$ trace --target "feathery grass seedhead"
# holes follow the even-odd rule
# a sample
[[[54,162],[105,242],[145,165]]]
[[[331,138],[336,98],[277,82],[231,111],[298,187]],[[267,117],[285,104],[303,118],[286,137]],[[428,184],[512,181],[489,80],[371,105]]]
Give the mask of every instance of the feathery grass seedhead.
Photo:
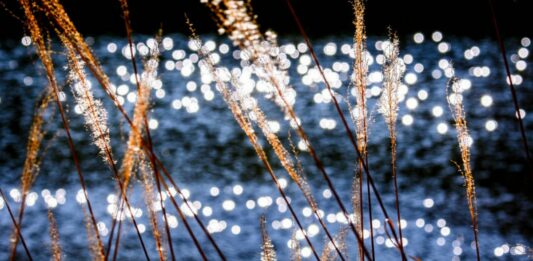
[[[58,261],[62,260],[61,259],[62,254],[61,247],[59,241],[59,233],[57,223],[53,213],[51,209],[48,209],[49,232],[49,233],[51,244],[51,249],[53,260]]]
[[[383,47],[384,54],[386,59],[383,68],[384,79],[382,92],[378,104],[378,112],[381,113],[389,129],[389,133],[391,136],[391,140],[395,135],[395,126],[397,119],[399,107],[399,102],[398,91],[401,84],[401,79],[405,70],[405,66],[403,62],[399,57],[399,41],[396,35],[392,33],[390,42]]]
[[[34,114],[26,148],[26,158],[24,164],[21,180],[23,193],[26,194],[29,190],[39,172],[40,161],[38,155],[45,132],[43,128],[45,114],[48,109],[49,104],[51,100],[51,95],[48,89],[47,89],[36,106],[36,110]]]
[[[96,261],[105,260],[104,248],[101,242],[94,232],[94,231],[98,231],[95,233],[99,233],[97,227],[94,227],[92,221],[91,223],[91,218],[84,206],[82,206],[84,216],[85,224],[86,231],[89,248],[89,251],[92,257],[92,260]]]
[[[95,98],[91,89],[91,84],[88,80],[83,69],[84,63],[75,54],[73,49],[67,46],[69,57],[69,79],[76,104],[84,116],[85,124],[92,135],[94,144],[98,147],[100,155],[101,155],[104,161],[111,165],[112,163],[112,159],[108,153],[108,148],[110,148],[110,140],[109,129],[107,125],[107,113],[101,101]]]
[[[166,254],[164,250],[162,238],[161,233],[157,219],[156,211],[156,207],[159,199],[155,196],[154,191],[154,181],[152,175],[153,171],[150,166],[150,164],[143,156],[139,161],[139,169],[141,176],[141,180],[144,187],[144,193],[145,203],[147,207],[149,219],[152,227],[152,230],[157,250],[161,260],[166,260]]]
[[[26,24],[25,24],[29,31],[37,53],[44,67],[48,81],[58,107],[66,134],[73,161],[77,171],[78,176],[87,204],[87,208],[89,212],[86,219],[87,221],[87,228],[91,228],[88,232],[88,237],[94,237],[95,245],[94,250],[99,252],[94,255],[100,257],[104,257],[104,249],[96,225],[96,221],[88,195],[84,179],[78,159],[77,153],[74,146],[70,132],[70,128],[63,107],[59,98],[59,88],[55,75],[53,62],[52,61],[51,52],[47,47],[45,39],[35,16],[34,11],[41,9],[36,2],[31,3],[29,0],[19,0],[19,3],[23,9],[26,20]],[[43,4],[49,1],[43,0]],[[47,15],[51,12],[45,12]]]
[[[341,228],[340,232],[335,236],[335,238],[334,242],[328,241],[325,245],[323,249],[320,261],[332,261],[337,260],[338,256],[338,253],[334,251],[336,247],[337,248],[340,249],[341,253],[345,256],[347,256],[346,236],[349,228],[346,226],[342,228]]]
[[[233,44],[241,49],[241,61],[253,64],[249,69],[264,83],[261,91],[266,93],[266,97],[272,99],[285,113],[288,119],[288,110],[291,110],[296,98],[296,92],[289,84],[289,78],[286,69],[288,68],[286,59],[280,59],[280,49],[277,43],[277,34],[272,31],[268,31],[263,34],[260,30],[251,6],[250,1],[234,0],[227,0],[223,1],[213,0],[209,1],[205,0],[200,1],[207,5],[213,13],[221,34],[225,33],[232,40]],[[244,93],[249,94],[249,90],[240,86],[237,90],[240,94]],[[241,73],[241,77],[250,77]]]
[[[364,17],[365,8],[363,0],[354,0],[353,6],[355,31],[354,38],[354,50],[355,54],[353,78],[353,83],[355,87],[355,101],[356,101],[354,114],[356,130],[357,144],[361,157],[358,162],[358,167],[355,180],[359,182],[356,186],[353,197],[353,205],[358,208],[353,210],[357,218],[356,227],[360,235],[363,233],[364,227],[363,192],[363,164],[367,163],[368,122],[367,116],[366,81],[368,70],[368,62],[366,58],[366,37]],[[364,243],[362,240],[359,244],[359,258],[364,261]],[[372,215],[370,197],[368,197],[369,215]],[[372,253],[374,256],[373,238],[372,241]],[[371,221],[370,223],[370,230],[373,230]]]
[[[276,261],[277,259],[275,250],[266,228],[266,219],[264,215],[260,217],[260,226],[262,238],[262,244],[261,261]]]
[[[357,136],[359,148],[362,154],[366,159],[367,133],[367,117],[366,94],[366,83],[368,71],[368,64],[366,52],[366,37],[364,21],[364,5],[363,0],[355,0],[353,5],[355,18],[354,25],[355,25],[354,46],[355,57],[354,64],[354,72],[353,79],[356,90],[355,94],[356,102],[355,108],[356,112],[356,122]]]
[[[296,237],[298,229],[294,229],[292,234],[290,243],[291,245],[291,251],[290,260],[293,261],[301,261],[301,255],[300,253],[301,249],[299,241]]]
[[[46,89],[44,94],[37,102],[28,137],[26,149],[26,156],[21,177],[21,188],[22,194],[21,207],[19,208],[18,219],[18,223],[22,224],[23,217],[26,203],[26,197],[32,186],[40,170],[40,164],[39,151],[41,147],[42,140],[45,134],[45,130],[42,128],[45,121],[45,114],[49,107],[48,107],[52,97],[48,89]],[[15,228],[11,236],[12,240],[11,249],[11,255],[14,256],[19,240],[19,236]]]
[[[397,220],[399,235],[399,241],[397,243],[401,249],[403,246],[403,234],[401,226],[401,216],[398,184],[397,180],[396,161],[396,124],[399,107],[398,104],[399,102],[398,91],[401,84],[401,79],[405,70],[405,66],[402,60],[398,58],[399,54],[399,41],[397,36],[391,32],[390,35],[390,40],[383,48],[386,60],[383,69],[384,73],[384,87],[379,101],[378,102],[378,110],[383,116],[389,130],[390,143],[391,149],[391,171],[393,179]]]
[[[451,94],[447,95],[448,102],[453,118],[454,117],[462,163],[461,167],[458,165],[460,171],[465,181],[466,195],[474,233],[476,248],[477,259],[480,260],[478,233],[478,222],[477,203],[474,178],[470,161],[470,147],[472,144],[472,139],[469,134],[467,124],[463,102],[463,96],[462,94],[463,90],[460,83],[460,79],[454,76],[450,80],[447,87],[447,94],[449,93],[448,88],[452,90]]]
[[[460,80],[455,77],[450,80],[449,85],[452,90],[452,93],[448,95],[448,101],[455,123],[458,141],[461,154],[462,165],[461,166],[461,174],[464,176],[467,195],[470,211],[472,218],[476,217],[475,194],[475,187],[473,175],[470,162],[470,147],[472,144],[472,140],[468,130],[464,108],[462,90],[460,84]]]
[[[120,172],[124,182],[124,187],[128,187],[129,181],[134,170],[134,166],[138,163],[140,155],[142,154],[142,135],[146,125],[144,125],[150,103],[150,94],[152,86],[157,79],[157,71],[159,63],[159,50],[156,44],[155,49],[152,49],[149,57],[144,63],[144,71],[141,76],[141,79],[134,109],[133,120],[134,127],[131,128],[128,140],[126,152],[125,152]]]
[[[283,190],[283,189],[269,162],[268,158],[257,136],[252,123],[252,119],[261,123],[262,127],[264,128],[265,136],[272,138],[278,148],[277,152],[287,156],[289,154],[285,151],[283,154],[284,149],[274,133],[270,129],[262,112],[256,104],[246,104],[245,97],[249,97],[247,94],[241,95],[234,91],[230,90],[223,78],[232,83],[236,89],[239,84],[233,77],[226,75],[225,71],[219,70],[215,67],[210,55],[209,50],[202,48],[202,43],[189,22],[191,29],[192,39],[197,45],[197,49],[203,58],[202,62],[203,72],[208,73],[213,77],[216,83],[216,88],[222,95],[222,97],[230,109],[235,119],[250,141],[258,157],[266,168],[288,208],[299,228],[303,231],[303,227]],[[318,260],[318,255],[308,236],[305,233],[304,236],[314,255]],[[303,191],[305,195],[311,195],[308,188]],[[259,121],[254,114],[254,112],[259,113]],[[311,199],[314,202],[313,198],[306,196],[307,200]],[[293,172],[297,174],[292,166]],[[251,112],[248,113],[244,112],[247,110]],[[254,107],[256,111],[253,111]],[[316,203],[312,204],[316,206]]]

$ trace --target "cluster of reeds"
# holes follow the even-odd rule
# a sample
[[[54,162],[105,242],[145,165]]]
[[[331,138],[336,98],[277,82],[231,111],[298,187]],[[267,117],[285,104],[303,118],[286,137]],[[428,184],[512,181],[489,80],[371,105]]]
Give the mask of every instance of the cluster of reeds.
[[[137,92],[133,114],[131,118],[117,99],[107,76],[93,53],[58,0],[18,0],[26,18],[26,29],[30,34],[38,55],[45,69],[49,87],[38,104],[28,139],[27,152],[22,175],[22,201],[17,221],[5,199],[14,224],[12,253],[10,257],[15,258],[17,243],[21,241],[29,258],[30,254],[21,232],[25,198],[39,170],[39,154],[44,133],[43,118],[51,100],[55,100],[66,134],[73,161],[76,167],[85,202],[82,206],[85,215],[89,248],[95,260],[116,259],[119,249],[123,220],[131,221],[147,260],[149,254],[138,227],[128,197],[136,172],[144,190],[144,197],[159,260],[176,259],[164,201],[167,196],[178,213],[201,258],[207,260],[205,249],[189,225],[189,221],[173,195],[178,194],[188,212],[202,230],[220,259],[226,260],[222,251],[197,214],[195,209],[176,183],[154,151],[151,134],[147,123],[152,85],[157,78],[159,49],[156,44],[143,60],[144,70],[140,74],[134,52],[133,34],[127,0],[119,0],[127,36]],[[196,44],[201,60],[199,64],[201,72],[210,76],[237,123],[246,135],[289,210],[291,216],[298,226],[294,234],[302,233],[316,260],[347,260],[351,249],[345,242],[350,230],[358,241],[357,254],[359,260],[377,260],[373,239],[373,207],[379,209],[385,218],[386,228],[402,259],[407,260],[402,237],[400,206],[396,161],[396,124],[399,108],[398,91],[405,68],[399,56],[399,40],[393,33],[384,50],[386,60],[383,67],[384,80],[378,111],[382,114],[389,131],[391,155],[391,170],[395,194],[396,222],[390,217],[373,180],[368,163],[369,117],[366,94],[368,65],[366,58],[365,6],[363,0],[353,0],[355,34],[353,46],[354,57],[352,85],[355,90],[354,109],[346,98],[353,127],[349,124],[339,101],[340,95],[331,88],[310,40],[290,1],[286,1],[323,81],[324,88],[328,91],[354,152],[353,161],[356,167],[352,200],[353,212],[348,211],[293,107],[296,101],[296,90],[290,85],[285,61],[281,57],[276,35],[273,31],[261,32],[249,0],[201,0],[212,12],[221,34],[225,34],[241,52],[242,65],[249,68],[257,78],[266,84],[264,96],[273,100],[283,113],[290,126],[288,133],[295,132],[314,162],[317,170],[326,183],[347,223],[335,237],[324,221],[321,210],[305,177],[299,154],[290,137],[285,141],[273,131],[258,99],[230,71],[218,68],[189,21],[191,39]],[[105,245],[100,236],[75,145],[70,132],[69,122],[62,103],[51,51],[47,43],[52,32],[58,36],[68,59],[69,83],[76,103],[82,114],[88,130],[105,163],[109,166],[120,200],[113,217],[110,235]],[[465,179],[467,199],[475,237],[477,255],[479,260],[478,221],[474,181],[470,161],[470,142],[459,85],[455,78],[450,83],[453,93],[447,97],[456,124],[462,163],[460,169]],[[282,186],[262,143],[261,138],[266,140],[282,167],[299,189],[327,237],[321,255],[312,243]],[[130,127],[126,148],[119,168],[112,151],[106,111],[101,100],[94,97],[86,70],[94,77]],[[261,260],[276,260],[276,252],[267,231],[265,216],[260,221],[262,240]],[[51,247],[54,261],[62,259],[58,226],[50,209],[48,215],[50,226]],[[293,235],[292,260],[300,260],[300,247]],[[365,219],[370,227],[370,252],[363,237]],[[157,204],[162,209],[160,218],[156,210]],[[362,189],[366,183],[366,199]],[[44,21],[40,21],[35,17],[42,17]]]

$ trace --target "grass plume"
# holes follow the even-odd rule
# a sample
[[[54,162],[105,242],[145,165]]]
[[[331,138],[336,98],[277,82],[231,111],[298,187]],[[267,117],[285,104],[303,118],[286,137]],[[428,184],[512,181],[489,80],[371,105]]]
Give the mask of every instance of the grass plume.
[[[290,212],[301,231],[305,231],[285,193],[267,158],[265,151],[260,143],[252,124],[249,116],[245,112],[243,106],[242,96],[233,94],[228,86],[222,79],[227,77],[222,76],[225,72],[216,68],[208,51],[202,48],[202,42],[196,34],[194,28],[189,21],[189,25],[191,32],[191,38],[196,44],[201,56],[204,58],[203,62],[205,70],[212,75],[217,85],[217,89],[221,94],[223,99],[228,106],[238,124],[245,133],[255,150],[257,155],[269,173],[279,192],[287,205]],[[304,237],[312,250],[314,255],[318,259],[318,254],[305,232],[304,233]]]
[[[475,183],[470,161],[470,147],[472,144],[472,139],[469,133],[465,113],[463,102],[464,97],[462,94],[463,90],[460,83],[460,78],[454,77],[449,81],[448,88],[453,91],[447,97],[450,109],[455,122],[456,129],[461,158],[461,165],[457,164],[464,179],[468,206],[472,224],[473,232],[475,240],[476,252],[477,260],[480,260],[478,233],[478,224],[477,201],[476,196]]]
[[[39,173],[41,160],[39,156],[39,153],[45,132],[43,125],[45,122],[45,114],[49,108],[49,104],[52,98],[49,92],[49,89],[46,89],[45,92],[36,104],[31,126],[27,141],[26,150],[26,157],[25,159],[21,177],[21,186],[22,196],[21,203],[18,214],[18,221],[19,227],[22,223],[23,217],[25,209],[27,196],[36,178]],[[14,257],[16,253],[16,248],[19,241],[18,233],[15,230],[12,232],[11,257]]]
[[[338,255],[339,254],[333,251],[333,250],[338,248],[345,256],[347,252],[346,237],[349,227],[343,227],[340,231],[335,237],[335,240],[331,242],[327,242],[324,247],[322,252],[321,261],[332,261],[337,260]]]
[[[51,249],[53,260],[58,261],[62,260],[62,254],[61,247],[59,241],[59,233],[57,223],[52,210],[48,209],[49,232],[49,233],[51,244]]]
[[[384,65],[383,72],[384,77],[383,90],[378,105],[378,112],[382,114],[388,128],[390,141],[391,157],[391,169],[394,186],[395,202],[397,213],[397,220],[399,235],[399,246],[403,248],[403,235],[401,225],[401,216],[398,184],[397,179],[396,156],[397,147],[396,130],[396,125],[399,107],[398,103],[399,103],[398,91],[401,84],[401,79],[405,69],[403,62],[399,57],[399,40],[395,34],[391,34],[390,43],[384,48],[384,52],[386,60]]]
[[[366,81],[368,70],[368,63],[366,59],[366,33],[364,20],[365,8],[364,3],[360,0],[354,0],[353,9],[355,18],[354,23],[355,29],[353,49],[355,53],[353,82],[355,89],[355,96],[356,100],[355,107],[355,119],[356,133],[358,149],[362,157],[358,161],[358,167],[355,180],[358,182],[353,196],[356,216],[357,227],[360,234],[362,234],[364,229],[363,190],[363,164],[368,165],[367,145],[368,141],[367,109],[366,86]],[[368,195],[368,204],[369,208],[368,212],[369,216],[370,231],[373,231],[372,222],[372,214],[370,193]],[[359,248],[359,258],[364,261],[364,255],[363,250],[365,242],[361,240]],[[375,253],[373,239],[373,234],[370,239],[371,243],[372,258],[375,259]],[[367,187],[369,192],[368,180]]]
[[[82,188],[85,200],[87,204],[87,208],[89,212],[88,224],[92,229],[88,232],[88,236],[94,235],[98,249],[98,255],[103,256],[104,254],[104,248],[97,229],[95,216],[93,212],[92,205],[88,195],[84,178],[80,165],[77,153],[71,136],[69,124],[64,111],[63,106],[59,98],[59,89],[56,78],[52,61],[51,53],[47,47],[45,39],[34,13],[34,7],[29,0],[19,0],[19,3],[23,10],[26,20],[25,24],[31,36],[32,41],[36,49],[36,52],[40,59],[45,69],[46,75],[62,120],[63,125],[66,133],[70,151],[77,171],[79,181]]]
[[[266,227],[266,220],[265,216],[261,216],[260,221],[260,228],[261,232],[262,244],[261,261],[276,261],[277,259],[275,249],[269,236]]]
[[[147,207],[149,220],[152,227],[152,232],[156,245],[160,260],[166,260],[166,254],[164,250],[161,233],[160,230],[155,209],[155,205],[159,200],[154,195],[154,183],[152,175],[151,176],[152,171],[150,167],[148,162],[144,159],[139,162],[139,168],[141,176],[141,180],[144,187],[144,192],[145,202]]]

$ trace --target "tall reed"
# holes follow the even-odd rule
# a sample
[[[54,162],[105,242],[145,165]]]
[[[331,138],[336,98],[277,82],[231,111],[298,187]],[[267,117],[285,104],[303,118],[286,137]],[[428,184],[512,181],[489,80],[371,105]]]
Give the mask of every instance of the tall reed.
[[[354,114],[356,130],[357,144],[362,157],[358,159],[358,165],[356,173],[357,177],[355,179],[359,184],[355,187],[359,189],[354,192],[354,213],[359,214],[355,219],[358,224],[359,233],[362,233],[364,229],[363,190],[363,163],[368,166],[368,155],[367,151],[368,135],[368,120],[366,90],[366,81],[368,70],[368,65],[366,57],[366,36],[364,19],[365,7],[362,0],[355,0],[353,4],[355,33],[353,46],[355,57],[353,65],[354,70],[353,82],[355,90],[355,96],[356,100]],[[368,195],[367,199],[370,230],[370,235],[372,258],[375,259],[375,253],[374,246],[371,202],[370,189],[367,179],[367,189]],[[360,260],[364,260],[363,247],[365,242],[360,242],[359,253]]]
[[[397,179],[396,156],[397,147],[396,130],[396,125],[399,107],[398,103],[399,103],[398,91],[401,84],[401,79],[405,69],[403,62],[399,57],[399,42],[398,38],[395,34],[391,33],[389,44],[385,46],[384,51],[386,60],[383,69],[384,80],[382,93],[379,102],[378,110],[383,116],[389,132],[391,155],[391,169],[394,186],[395,200],[397,215],[397,222],[399,234],[399,245],[403,247],[403,237],[401,223],[401,216],[398,184]]]
[[[310,52],[314,62],[317,66],[319,72],[331,97],[336,110],[344,127],[346,135],[347,135],[354,149],[363,169],[370,186],[377,200],[379,206],[382,211],[386,221],[385,222],[390,229],[395,240],[398,241],[397,235],[393,224],[382,200],[379,192],[371,175],[368,167],[364,160],[362,160],[362,154],[358,148],[357,141],[354,137],[335,95],[320,65],[318,58],[309,38],[297,14],[292,5],[290,0],[286,0],[289,9],[301,34],[304,38],[306,44]],[[315,157],[314,150],[309,150],[320,170],[319,160]],[[334,196],[342,210],[343,206],[339,201],[337,196],[336,190],[332,190]],[[402,259],[406,259],[406,255],[402,247],[398,247],[402,255]],[[357,235],[356,227],[351,223],[350,224],[351,230]],[[365,253],[365,256],[369,257],[368,251],[366,249],[363,243],[363,249]],[[357,237],[359,244],[363,241],[361,237]],[[328,176],[323,175],[327,182]],[[349,216],[345,217],[349,220]],[[321,174],[324,174],[323,170]]]
[[[227,104],[235,119],[243,131],[244,131],[255,150],[257,155],[270,175],[278,190],[299,228],[302,232],[317,261],[319,258],[318,254],[306,233],[299,219],[296,214],[269,162],[265,152],[255,132],[249,116],[244,112],[243,103],[239,101],[238,95],[234,95],[222,79],[223,70],[219,70],[215,67],[208,50],[203,50],[201,41],[196,34],[191,24],[190,25],[192,40],[196,42],[201,56],[204,57],[204,64],[208,73],[211,73],[217,84],[217,89],[221,94],[223,99]]]
[[[338,253],[333,251],[337,244],[342,254],[343,252],[346,257],[347,255],[348,257],[347,252],[348,247],[346,243],[346,236],[348,232],[348,227],[343,227],[340,231],[335,237],[335,240],[332,242],[328,242],[324,245],[321,257],[321,261],[332,261],[337,260],[338,254]]]
[[[57,31],[64,35],[76,50],[77,53],[97,80],[102,88],[112,101],[132,129],[132,131],[138,131],[133,124],[133,122],[124,109],[111,89],[109,79],[102,69],[100,65],[87,44],[70,19],[63,6],[56,0],[41,0],[43,3],[43,8],[47,17],[52,25],[57,27]],[[181,190],[165,167],[151,148],[151,143],[142,138],[142,144],[143,151],[147,154],[149,159],[154,161],[154,165],[158,167],[153,170],[161,169],[166,178],[167,178],[192,214],[194,218],[215,249],[220,258],[225,260],[223,253],[196,213],[189,200],[183,194]],[[198,248],[200,247],[191,230],[187,230]],[[170,197],[171,201],[177,209],[178,213],[181,213],[181,209],[178,208],[174,201],[174,197]],[[163,179],[159,179],[166,188],[169,194],[168,187]],[[188,222],[183,221],[187,228]],[[120,185],[121,182],[118,178],[117,181]],[[183,220],[184,215],[180,215]],[[147,128],[145,123],[145,129]]]
[[[225,32],[243,52],[247,54],[246,58],[253,64],[256,75],[270,84],[276,103],[281,107],[287,118],[295,128],[298,134],[305,144],[315,163],[333,194],[335,199],[346,219],[351,220],[331,180],[310,141],[292,107],[295,101],[295,92],[285,79],[283,71],[278,69],[270,57],[259,52],[265,49],[260,47],[250,50],[250,46],[254,47],[254,44],[265,38],[259,31],[256,22],[249,13],[248,6],[241,1],[233,1],[230,0],[222,2],[225,4],[221,6],[219,1],[205,2],[210,7],[216,18],[221,32]],[[349,223],[358,241],[363,241],[362,237],[356,230],[351,221]],[[243,22],[243,26],[235,26],[239,22]],[[265,46],[270,47],[269,43],[268,38]],[[364,253],[368,256],[370,254]]]
[[[152,170],[145,158],[138,163],[140,171],[142,183],[144,187],[144,194],[146,207],[148,211],[148,215],[152,228],[152,232],[156,245],[160,260],[166,260],[166,254],[163,246],[162,237],[159,226],[156,212],[155,205],[157,201],[161,202],[162,200],[154,196],[154,183],[152,175],[151,176]]]
[[[45,69],[46,75],[57,106],[59,110],[64,128],[67,135],[67,139],[69,147],[77,173],[89,214],[87,226],[92,228],[88,236],[94,235],[96,242],[99,256],[104,256],[104,248],[99,234],[97,228],[95,214],[94,216],[92,205],[87,192],[86,185],[79,161],[77,153],[71,136],[69,124],[62,104],[59,98],[60,93],[56,78],[52,61],[51,54],[46,45],[46,40],[34,14],[34,7],[29,0],[19,0],[19,3],[23,9],[26,20],[26,26],[31,36],[32,41],[35,46],[37,55],[38,55]]]
[[[25,209],[27,196],[36,178],[39,173],[41,160],[39,156],[39,153],[45,132],[43,126],[45,122],[45,114],[48,110],[51,99],[50,89],[46,89],[42,96],[36,104],[33,118],[28,137],[26,148],[26,156],[21,176],[21,189],[22,195],[21,202],[18,214],[18,223],[21,227]],[[14,228],[11,237],[12,241],[11,248],[11,259],[15,256],[17,247],[19,240],[18,234]]]
[[[456,77],[452,77],[449,82],[447,89],[451,88],[452,92],[447,97],[448,102],[452,115],[454,119],[457,133],[457,137],[461,156],[461,166],[457,165],[464,179],[467,201],[472,224],[473,231],[475,242],[477,260],[480,260],[478,232],[478,223],[477,202],[474,177],[473,174],[470,161],[470,147],[473,141],[469,134],[463,102],[463,88],[460,83],[460,79]]]
[[[0,194],[7,209],[12,222],[15,230],[23,245],[25,252],[27,256],[30,261],[33,260],[31,254],[22,234],[20,227],[16,220],[12,210],[8,201],[4,194],[2,189],[0,187]],[[14,255],[13,257],[10,257],[10,261],[15,259]]]
[[[261,216],[260,221],[260,229],[261,233],[262,243],[261,261],[276,261],[277,259],[275,249],[269,236],[266,227],[266,220],[265,216]]]
[[[121,199],[119,211],[114,214],[114,219],[122,219],[122,209],[124,202],[128,210],[129,216],[133,224],[144,253],[146,258],[149,259],[147,251],[136,221],[133,211],[127,196],[123,181],[120,179],[118,170],[113,155],[110,144],[109,130],[107,126],[107,113],[100,101],[94,98],[84,71],[84,65],[78,58],[74,49],[70,43],[64,36],[60,34],[60,38],[65,46],[67,51],[69,60],[70,78],[71,84],[76,102],[83,114],[86,126],[90,130],[94,143],[98,148],[104,162],[108,164],[112,171],[113,175],[117,182]],[[109,247],[105,259],[106,259],[110,252]]]
[[[49,224],[49,233],[51,244],[51,249],[53,260],[58,261],[62,260],[62,254],[61,247],[59,241],[59,232],[58,228],[57,223],[52,210],[48,208],[48,215],[47,213]]]

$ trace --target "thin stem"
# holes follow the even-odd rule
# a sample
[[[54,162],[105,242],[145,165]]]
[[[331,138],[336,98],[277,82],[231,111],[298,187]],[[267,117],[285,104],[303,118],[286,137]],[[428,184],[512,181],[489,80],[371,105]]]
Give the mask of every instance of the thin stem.
[[[85,181],[81,169],[77,154],[72,139],[68,122],[66,118],[64,110],[59,98],[59,91],[54,73],[54,69],[51,57],[46,47],[45,42],[38,24],[34,15],[31,10],[31,5],[29,0],[19,0],[20,3],[24,10],[27,21],[27,25],[31,34],[41,61],[45,68],[47,78],[53,90],[53,94],[57,105],[59,109],[63,125],[65,129],[69,146],[74,163],[87,205],[90,215],[90,217],[99,248],[101,256],[105,256],[101,239],[97,227],[96,220],[88,194]]]
[[[22,243],[27,256],[28,256],[29,260],[31,261],[33,260],[25,241],[23,236],[22,235],[19,224],[17,224],[17,223],[14,216],[6,197],[5,196],[2,189],[0,189],[0,193],[4,201],[9,213],[11,219],[19,237]]]
[[[496,11],[492,0],[488,0],[490,6],[491,12],[492,20],[503,61],[511,93],[515,111],[516,116],[519,126],[521,137],[529,167],[531,176],[533,177],[533,161],[530,154],[529,149],[527,137],[520,111],[520,107],[518,101],[516,91],[514,86],[509,64],[507,57],[505,45],[502,38],[499,27],[498,21],[496,15]],[[479,260],[479,254],[478,257]]]
[[[346,132],[357,154],[358,159],[363,159],[362,153],[357,146],[357,142],[353,136],[347,121],[333,92],[318,61],[316,54],[304,29],[289,0],[286,0],[292,15],[311,53],[313,60],[317,66],[319,71],[322,76],[328,90],[338,113],[340,117]],[[387,221],[386,223],[390,226],[392,234],[396,242],[399,242],[393,223],[390,221],[390,217],[386,209],[380,194],[370,173],[368,166],[363,160],[360,160],[361,164],[368,180],[369,181],[373,191]],[[329,177],[325,176],[326,181],[333,193],[336,200],[345,214],[347,217],[346,211],[336,191],[333,187]],[[325,170],[322,164],[316,156],[313,149],[309,146],[310,153],[317,164],[317,166],[324,175]],[[400,250],[403,260],[408,260],[402,246],[400,246]],[[353,232],[357,233],[354,226],[350,222]],[[369,257],[368,252],[365,256]],[[297,128],[301,128],[299,124]]]

